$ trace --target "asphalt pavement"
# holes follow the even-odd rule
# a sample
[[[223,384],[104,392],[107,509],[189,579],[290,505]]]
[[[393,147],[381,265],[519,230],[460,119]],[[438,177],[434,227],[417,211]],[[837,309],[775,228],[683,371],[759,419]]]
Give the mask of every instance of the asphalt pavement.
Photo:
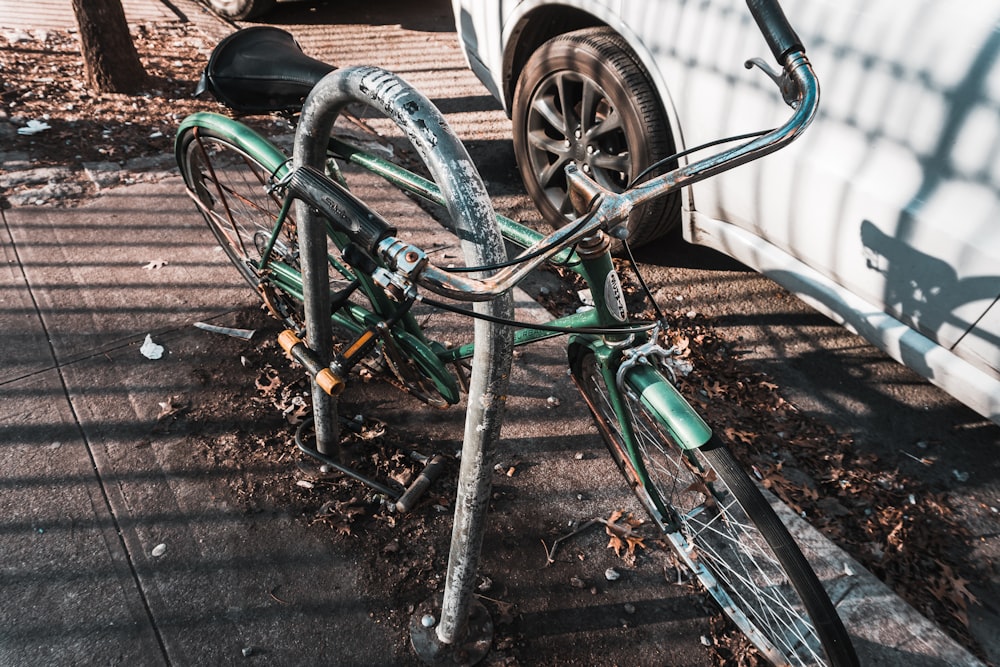
[[[79,207],[23,204],[3,211],[0,243],[5,259],[0,279],[0,483],[0,546],[4,602],[0,610],[0,663],[7,665],[114,664],[322,664],[382,665],[416,662],[412,654],[399,652],[399,629],[378,623],[371,612],[392,602],[361,597],[367,558],[282,511],[246,515],[226,492],[225,473],[198,459],[185,436],[156,431],[157,416],[168,397],[181,395],[195,403],[213,390],[198,383],[193,370],[213,356],[212,335],[192,326],[197,320],[226,324],[253,297],[211,245],[178,177],[165,171],[149,182],[110,188]],[[786,510],[793,531],[831,591],[866,665],[974,665],[981,664],[840,550]],[[538,450],[533,462],[538,480],[562,480],[566,446],[600,451],[581,402],[566,393],[556,416],[538,405],[555,390],[538,377],[558,373],[563,353],[558,343],[548,341],[517,362],[502,446],[507,451]],[[129,19],[190,20],[212,37],[222,37],[233,28],[188,1],[125,0]],[[0,28],[39,29],[63,27],[41,22],[45,16],[66,17],[70,0],[0,1]],[[698,618],[661,619],[653,635],[687,637],[689,656],[702,656]],[[167,349],[163,359],[150,360],[139,352],[147,334]],[[459,429],[461,408],[434,419],[434,429]],[[574,481],[597,499],[607,498],[593,475]],[[524,487],[518,501],[540,504],[547,488]],[[590,627],[564,631],[566,645],[585,644]],[[458,98],[451,112],[457,125],[476,122]],[[524,609],[546,612],[545,601],[527,595],[517,603]],[[579,508],[557,507],[545,510],[565,521],[579,517]],[[404,199],[396,204],[413,221],[423,214]],[[535,306],[522,294],[517,301],[528,317]],[[412,79],[433,78],[433,71],[414,68]],[[157,259],[166,263],[155,271],[140,268]],[[674,663],[703,664],[704,656]],[[365,34],[385,26],[360,26]],[[541,632],[535,642],[554,641]]]

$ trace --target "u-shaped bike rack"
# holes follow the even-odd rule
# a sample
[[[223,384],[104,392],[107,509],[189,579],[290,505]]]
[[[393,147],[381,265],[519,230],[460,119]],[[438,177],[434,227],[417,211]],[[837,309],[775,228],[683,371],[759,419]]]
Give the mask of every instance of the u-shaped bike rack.
[[[451,545],[443,597],[423,605],[411,620],[411,639],[419,658],[430,664],[468,664],[476,661],[488,651],[492,638],[492,624],[484,607],[472,598],[491,493],[494,451],[499,438],[512,360],[513,336],[511,328],[476,319],[474,327],[474,350]],[[362,103],[393,120],[409,139],[440,188],[467,261],[476,267],[506,261],[506,252],[489,196],[475,167],[462,144],[433,104],[398,76],[376,67],[353,67],[332,71],[316,85],[304,103],[295,138],[294,165],[324,169],[329,139],[336,118],[348,104]],[[328,254],[325,220],[305,202],[297,201],[295,213],[298,220],[308,345],[322,364],[329,364],[332,357]],[[334,452],[339,440],[336,400],[313,382],[312,394],[317,450],[325,455]],[[476,312],[509,320],[513,314],[513,301],[509,292],[493,300],[474,304]]]

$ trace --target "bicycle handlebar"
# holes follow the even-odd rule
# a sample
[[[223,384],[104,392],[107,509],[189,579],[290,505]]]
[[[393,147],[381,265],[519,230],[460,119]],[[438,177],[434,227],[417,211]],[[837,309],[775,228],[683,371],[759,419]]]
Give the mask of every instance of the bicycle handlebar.
[[[571,164],[565,167],[572,199],[586,203],[589,211],[575,222],[558,229],[523,252],[524,261],[508,266],[485,278],[477,278],[444,270],[433,265],[423,250],[386,233],[389,225],[364,228],[366,245],[375,242],[375,254],[382,257],[392,269],[392,275],[380,277],[387,285],[391,282],[397,290],[411,290],[405,283],[414,282],[437,294],[463,301],[487,301],[507,291],[534,269],[564,249],[601,230],[611,233],[627,219],[630,211],[636,206],[774,152],[797,138],[811,122],[818,108],[819,96],[818,82],[798,37],[790,25],[776,0],[746,0],[751,12],[769,47],[782,66],[783,76],[768,74],[780,88],[786,101],[795,111],[781,127],[735,147],[676,168],[622,193],[615,193],[602,187]]]

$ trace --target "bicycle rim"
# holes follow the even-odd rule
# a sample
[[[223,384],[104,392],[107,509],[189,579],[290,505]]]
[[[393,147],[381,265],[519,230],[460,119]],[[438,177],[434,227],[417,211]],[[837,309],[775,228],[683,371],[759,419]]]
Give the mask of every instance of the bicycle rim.
[[[674,550],[748,639],[774,664],[807,665],[856,665],[853,648],[830,600],[804,557],[761,493],[723,446],[714,439],[705,447],[685,453],[670,436],[661,417],[650,411],[637,395],[628,391],[622,397],[638,452],[639,464],[650,478],[646,487],[627,453],[626,439],[595,355],[587,353],[574,374],[613,457],[646,508],[664,530]]]
[[[243,277],[258,293],[271,312],[288,326],[300,329],[303,321],[300,296],[289,293],[277,287],[266,271],[259,268],[261,257],[268,246],[281,209],[281,201],[269,192],[270,172],[250,154],[225,138],[215,136],[202,127],[181,139],[184,148],[182,168],[186,183],[209,227],[227,256]],[[299,272],[297,231],[294,219],[290,213],[285,219],[271,249],[271,261],[280,262],[295,272]]]
[[[209,227],[227,256],[243,277],[255,290],[273,315],[287,326],[299,330],[304,328],[297,229],[293,212],[288,212],[270,250],[270,268],[260,270],[260,261],[268,246],[282,206],[282,200],[270,192],[271,171],[235,142],[203,126],[189,131],[180,140],[183,158],[181,167],[188,187]],[[431,406],[442,408],[458,401],[458,388],[448,371],[415,336],[398,331],[400,345],[386,346],[385,341],[378,347],[398,387]],[[366,296],[356,296],[351,299],[359,303],[358,308],[350,307],[342,310],[343,317],[335,319],[349,335],[358,335],[366,325],[378,321],[378,315],[369,315],[376,309]],[[343,288],[354,278],[349,269],[338,262],[331,262],[331,291]]]

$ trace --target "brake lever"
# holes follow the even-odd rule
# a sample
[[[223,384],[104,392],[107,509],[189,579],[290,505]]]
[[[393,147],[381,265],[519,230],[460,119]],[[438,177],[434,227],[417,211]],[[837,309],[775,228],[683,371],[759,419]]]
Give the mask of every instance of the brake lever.
[[[792,108],[797,109],[802,96],[797,82],[791,77],[787,71],[783,70],[779,72],[773,69],[767,61],[759,57],[755,57],[748,60],[744,63],[745,68],[749,70],[756,66],[777,85],[786,104]]]

